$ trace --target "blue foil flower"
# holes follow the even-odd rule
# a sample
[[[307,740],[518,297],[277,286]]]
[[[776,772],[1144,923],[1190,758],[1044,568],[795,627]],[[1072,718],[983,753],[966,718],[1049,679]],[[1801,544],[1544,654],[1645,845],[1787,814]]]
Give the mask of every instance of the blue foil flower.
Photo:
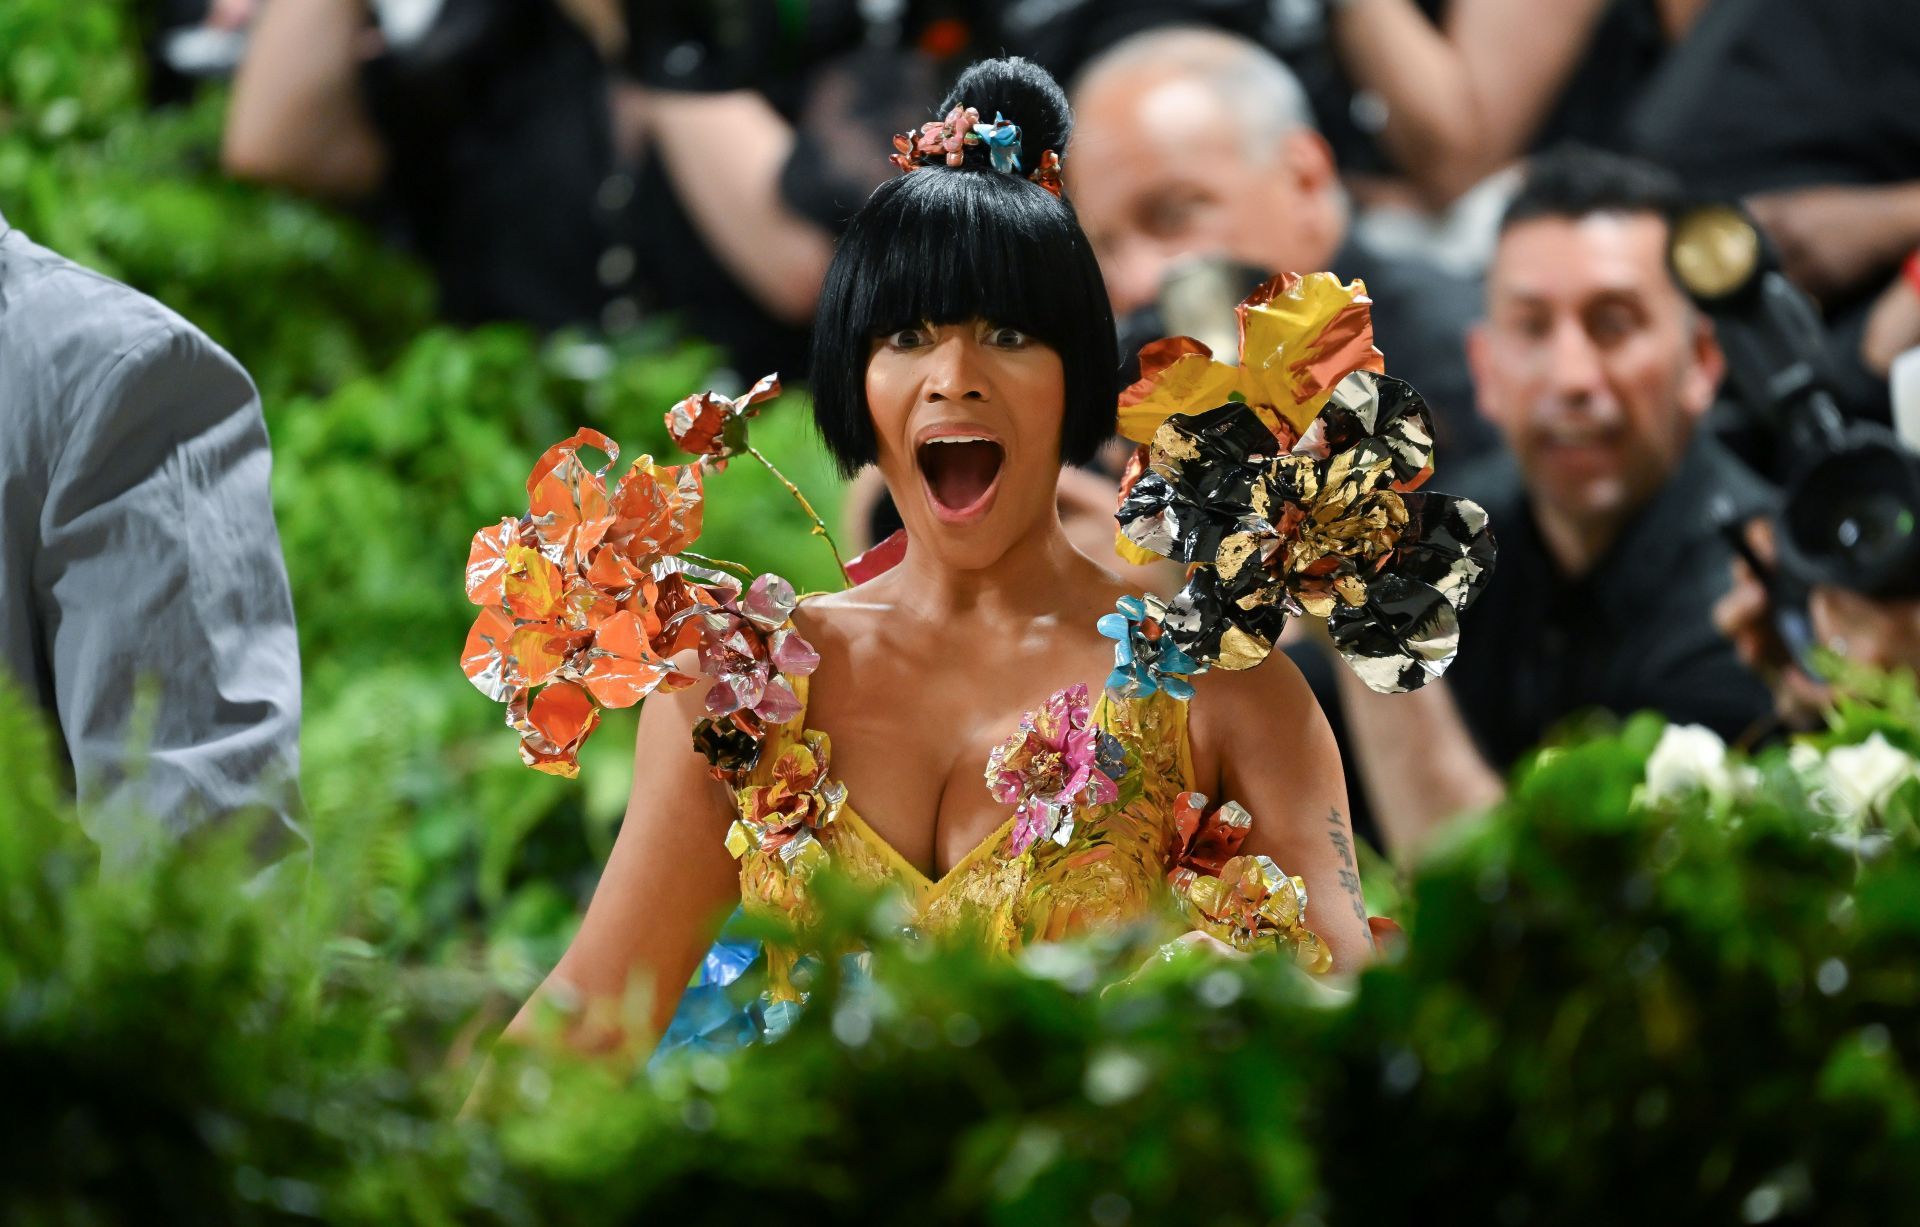
[[[1195,690],[1185,676],[1205,671],[1205,666],[1177,647],[1162,626],[1167,607],[1158,597],[1123,596],[1117,603],[1117,612],[1103,616],[1096,625],[1100,635],[1116,640],[1115,665],[1105,684],[1108,691],[1119,698],[1142,698],[1161,690],[1177,700],[1190,700]]]
[[[992,125],[978,124],[972,130],[987,145],[993,168],[1001,173],[1011,173],[1020,170],[1021,132],[1019,126],[1006,120],[1002,114],[997,111]]]

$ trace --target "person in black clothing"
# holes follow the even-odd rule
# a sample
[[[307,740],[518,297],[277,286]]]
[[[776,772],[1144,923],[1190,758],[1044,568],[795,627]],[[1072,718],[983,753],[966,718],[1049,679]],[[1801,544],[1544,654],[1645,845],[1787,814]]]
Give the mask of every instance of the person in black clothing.
[[[1334,41],[1355,84],[1380,102],[1380,145],[1429,206],[1438,209],[1523,155],[1570,140],[1618,151],[1627,148],[1626,115],[1677,43],[1683,46],[1696,19],[1716,0],[1333,0],[1330,20]]]
[[[1724,363],[1710,326],[1674,283],[1665,260],[1670,216],[1682,198],[1676,180],[1649,165],[1594,151],[1568,151],[1536,158],[1505,216],[1488,278],[1487,317],[1472,333],[1470,351],[1482,409],[1502,430],[1514,463],[1476,475],[1454,472],[1448,486],[1483,502],[1499,544],[1499,560],[1487,590],[1463,618],[1462,647],[1446,678],[1414,694],[1382,696],[1342,681],[1339,697],[1378,821],[1399,852],[1414,848],[1446,817],[1499,798],[1503,773],[1567,718],[1594,708],[1621,715],[1649,708],[1678,723],[1701,723],[1734,741],[1769,717],[1769,693],[1714,628],[1711,609],[1728,587],[1732,552],[1716,525],[1723,514],[1751,514],[1766,491],[1698,424],[1713,401]]]
[[[622,36],[614,0],[448,0],[425,6],[370,5],[367,0],[278,0],[261,8],[238,72],[223,137],[223,164],[231,175],[337,201],[354,202],[434,270],[443,317],[463,325],[509,319],[543,329],[632,323],[635,261],[622,214],[629,196],[615,177],[617,133],[606,59]]]

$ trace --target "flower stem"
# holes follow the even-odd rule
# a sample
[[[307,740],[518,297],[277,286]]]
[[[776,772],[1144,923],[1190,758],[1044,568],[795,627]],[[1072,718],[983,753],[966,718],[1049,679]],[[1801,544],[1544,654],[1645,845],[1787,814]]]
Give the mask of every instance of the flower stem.
[[[851,588],[852,582],[836,544],[822,519],[798,487],[765,455],[749,443],[745,449],[778,480],[783,484],[812,522],[812,533],[823,538],[832,553],[844,583]]]
[[[711,567],[721,568],[735,572],[747,578],[753,578],[752,569],[738,562],[705,556],[689,550],[681,550],[680,556]]]

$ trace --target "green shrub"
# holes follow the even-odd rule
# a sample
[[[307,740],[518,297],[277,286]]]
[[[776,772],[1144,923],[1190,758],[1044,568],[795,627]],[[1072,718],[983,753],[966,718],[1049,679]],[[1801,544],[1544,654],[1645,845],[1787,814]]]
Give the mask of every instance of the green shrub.
[[[470,1122],[452,1118],[500,1016],[493,972],[455,959],[393,959],[353,937],[375,904],[360,887],[381,850],[349,840],[252,887],[239,833],[168,849],[129,876],[103,876],[61,802],[28,722],[1,702],[0,783],[24,808],[0,833],[0,1064],[11,1096],[0,1141],[0,1213],[10,1222],[274,1221],[544,1223],[719,1222],[772,1213],[783,1221],[1331,1223],[1410,1220],[1878,1222],[1920,1192],[1920,876],[1908,828],[1856,840],[1776,751],[1728,799],[1705,791],[1650,801],[1642,785],[1657,723],[1565,747],[1529,768],[1502,809],[1467,828],[1409,884],[1420,920],[1404,960],[1371,968],[1344,997],[1274,960],[1160,962],[1114,988],[1144,957],[1127,935],[1033,951],[1012,964],[900,938],[890,904],[837,896],[821,941],[869,946],[873,977],[844,980],[830,964],[793,1033],[774,1045],[670,1059],[647,1078],[539,1046],[502,1052],[486,1110]],[[366,803],[378,807],[392,780],[364,775]]]

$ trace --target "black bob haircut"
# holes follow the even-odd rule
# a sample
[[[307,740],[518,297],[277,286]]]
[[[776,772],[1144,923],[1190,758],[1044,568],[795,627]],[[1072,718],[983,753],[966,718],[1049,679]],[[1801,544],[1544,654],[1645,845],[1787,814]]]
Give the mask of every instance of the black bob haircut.
[[[816,426],[844,474],[876,459],[876,443],[864,388],[873,339],[922,323],[951,324],[979,318],[1024,332],[1057,351],[1063,363],[1065,398],[1061,450],[1065,463],[1086,463],[1115,432],[1119,361],[1112,310],[1093,251],[1069,204],[1026,178],[1045,149],[1064,153],[1071,123],[1064,93],[1045,70],[1017,57],[980,62],[968,69],[937,112],[942,119],[956,105],[972,106],[989,122],[997,113],[1022,126],[1021,172],[995,172],[983,146],[969,147],[963,166],[928,165],[880,185],[855,215],[836,250],[821,293],[812,340],[812,395]]]
[[[1562,143],[1526,161],[1522,185],[1509,202],[1500,221],[1501,233],[1522,222],[1545,218],[1578,219],[1601,213],[1652,213],[1671,226],[1690,201],[1680,179],[1666,169],[1639,159],[1573,143]]]

